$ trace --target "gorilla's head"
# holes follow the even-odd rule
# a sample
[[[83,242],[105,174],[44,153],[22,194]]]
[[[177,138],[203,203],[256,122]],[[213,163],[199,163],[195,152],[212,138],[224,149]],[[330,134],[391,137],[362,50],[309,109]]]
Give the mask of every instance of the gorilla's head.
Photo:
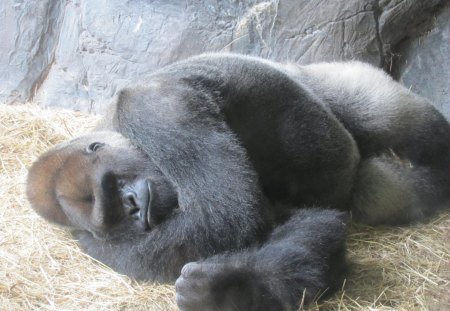
[[[141,233],[158,225],[178,206],[177,194],[173,186],[150,159],[132,145],[126,138],[115,132],[104,131],[82,136],[60,144],[41,156],[30,168],[27,184],[27,194],[32,206],[39,215],[55,223],[75,229],[89,230],[97,238],[112,238],[125,232]]]

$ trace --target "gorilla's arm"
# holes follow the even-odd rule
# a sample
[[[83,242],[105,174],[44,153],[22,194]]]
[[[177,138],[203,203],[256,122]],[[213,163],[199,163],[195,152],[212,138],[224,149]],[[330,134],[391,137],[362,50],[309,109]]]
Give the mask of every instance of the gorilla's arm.
[[[262,199],[256,175],[247,158],[244,149],[223,120],[208,92],[196,91],[189,85],[179,82],[171,86],[171,93],[162,95],[163,90],[150,87],[144,89],[124,90],[119,96],[116,114],[117,130],[127,137],[149,156],[162,172],[173,184],[178,191],[179,211],[163,223],[141,236],[124,237],[122,241],[114,241],[110,244],[101,245],[86,233],[79,233],[78,238],[88,253],[123,273],[139,278],[167,281],[176,279],[184,263],[222,252],[244,248],[257,240],[264,229],[265,224]],[[133,239],[132,243],[126,240]]]
[[[316,299],[326,297],[342,286],[346,271],[345,254],[345,214],[333,210],[317,209],[304,209],[296,212],[286,223],[275,229],[266,243],[259,248],[255,248],[229,255],[219,255],[200,262],[187,264],[183,269],[180,278],[176,281],[177,302],[182,310],[197,310],[298,310],[300,302],[306,305]]]

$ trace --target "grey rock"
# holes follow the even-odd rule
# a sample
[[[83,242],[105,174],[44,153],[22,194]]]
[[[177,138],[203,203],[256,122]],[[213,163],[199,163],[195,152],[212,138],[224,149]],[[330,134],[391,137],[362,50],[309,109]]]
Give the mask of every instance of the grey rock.
[[[276,60],[303,63],[323,61],[356,59],[366,61],[381,67],[396,69],[397,63],[391,65],[393,52],[401,41],[430,17],[443,0],[347,0],[325,1],[295,0],[242,1],[234,0],[217,1],[207,0],[154,0],[111,0],[107,1],[93,0],[60,1],[56,0],[1,0],[0,5],[0,17],[2,24],[0,31],[0,103],[35,101],[45,106],[55,106],[100,113],[118,90],[128,84],[142,81],[154,70],[174,61],[196,54],[209,51],[225,51],[256,55]]]
[[[32,0],[28,1],[20,0],[1,0],[0,5],[0,18],[1,22],[0,33],[0,102],[23,102],[28,101],[32,93],[39,91],[40,85],[39,81],[44,80],[55,60],[54,51],[58,43],[59,32],[61,21],[60,12],[62,8],[62,1],[42,0]]]
[[[232,50],[241,53],[257,55],[277,60],[287,60],[302,63],[308,63],[320,61],[355,59],[364,60],[376,65],[380,65],[382,52],[377,41],[377,29],[373,1],[363,0],[331,1],[309,1],[281,0],[260,3],[250,9],[241,19],[237,26]]]
[[[438,109],[442,111],[448,120],[450,120],[450,39],[449,31],[450,27],[449,19],[450,5],[446,4],[430,21],[431,22],[425,30],[403,41],[396,49],[395,54],[398,59],[396,71],[394,73],[394,77],[413,91],[431,100]]]
[[[380,0],[378,7],[380,14],[379,20],[380,32],[380,39],[382,40],[383,44],[389,47],[396,44],[407,35],[415,31],[417,26],[431,18],[437,5],[446,1],[438,0],[428,0],[424,1],[408,0]]]

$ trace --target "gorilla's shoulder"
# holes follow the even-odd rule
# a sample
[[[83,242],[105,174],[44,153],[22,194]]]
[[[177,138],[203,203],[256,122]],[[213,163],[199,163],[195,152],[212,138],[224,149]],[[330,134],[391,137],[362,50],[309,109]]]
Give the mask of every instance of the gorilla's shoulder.
[[[238,70],[245,72],[251,72],[257,77],[266,75],[271,71],[284,71],[284,64],[261,58],[252,56],[233,53],[206,53],[194,56],[175,62],[156,71],[152,76],[152,80],[158,77],[169,75],[173,79],[179,76],[194,75],[220,78],[220,76],[229,74]]]

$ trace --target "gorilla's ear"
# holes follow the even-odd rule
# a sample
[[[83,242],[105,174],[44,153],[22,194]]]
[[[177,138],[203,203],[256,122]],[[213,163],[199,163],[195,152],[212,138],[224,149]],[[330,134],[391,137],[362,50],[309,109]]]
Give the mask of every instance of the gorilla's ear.
[[[55,194],[55,184],[56,176],[63,166],[66,155],[65,155],[57,150],[51,150],[39,158],[31,167],[28,174],[26,192],[32,207],[38,214],[47,220],[54,223],[65,226],[72,226],[69,220],[59,204]]]

